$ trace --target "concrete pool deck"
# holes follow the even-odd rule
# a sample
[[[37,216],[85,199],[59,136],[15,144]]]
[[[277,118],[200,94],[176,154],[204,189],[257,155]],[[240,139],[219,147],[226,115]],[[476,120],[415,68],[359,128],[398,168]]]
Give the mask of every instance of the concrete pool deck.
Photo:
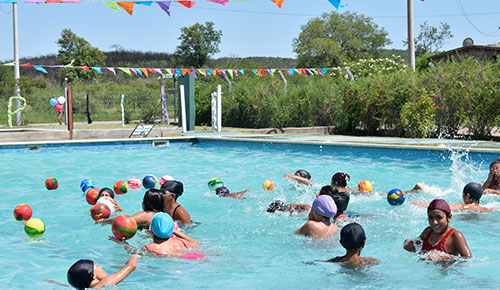
[[[82,128],[74,130],[74,140],[69,140],[69,134],[67,130],[62,128],[35,128],[25,127],[18,129],[0,129],[0,148],[17,147],[47,145],[71,144],[78,145],[97,143],[105,144],[116,143],[150,143],[154,146],[159,146],[167,144],[169,140],[174,141],[191,140],[195,139],[204,140],[244,141],[249,142],[269,142],[299,144],[315,144],[323,146],[377,147],[382,148],[416,149],[448,151],[451,147],[474,152],[500,153],[500,142],[449,139],[417,139],[386,137],[367,137],[336,135],[328,135],[330,127],[297,128],[245,130],[216,132],[209,131],[209,128],[201,127],[194,132],[182,133],[180,128],[172,126],[159,128],[157,127],[153,130],[148,138],[127,138],[135,126],[131,125],[125,128],[118,126],[114,128]]]

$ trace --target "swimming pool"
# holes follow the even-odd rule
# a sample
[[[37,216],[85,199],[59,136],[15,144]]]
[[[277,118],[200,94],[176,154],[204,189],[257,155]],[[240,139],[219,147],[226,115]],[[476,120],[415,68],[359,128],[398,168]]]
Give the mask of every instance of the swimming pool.
[[[200,251],[208,256],[208,261],[195,261],[146,257],[139,260],[137,270],[119,285],[119,289],[166,288],[182,289],[205,288],[214,289],[327,288],[365,288],[370,289],[496,287],[500,281],[497,271],[499,265],[500,249],[497,243],[500,237],[499,212],[454,215],[452,225],[464,234],[475,259],[447,266],[421,261],[417,255],[405,252],[401,246],[407,237],[416,237],[427,226],[426,211],[411,205],[412,200],[430,200],[439,196],[450,202],[461,202],[461,188],[469,181],[483,182],[487,176],[489,163],[499,155],[461,151],[433,151],[365,148],[319,145],[296,145],[277,143],[241,142],[195,140],[183,142],[170,142],[168,146],[152,147],[150,143],[79,146],[42,146],[41,150],[28,151],[25,147],[0,150],[0,191],[4,199],[0,206],[5,217],[0,224],[0,247],[4,250],[0,258],[0,284],[5,288],[56,289],[61,287],[46,283],[43,279],[52,279],[66,283],[66,270],[77,260],[83,258],[93,259],[109,273],[118,270],[128,258],[128,253],[119,245],[107,240],[111,227],[95,225],[88,212],[90,208],[79,188],[80,181],[91,177],[99,187],[111,187],[117,181],[152,173],[159,177],[168,174],[184,183],[185,192],[179,200],[199,225],[184,231],[204,244]],[[313,240],[292,233],[305,222],[306,215],[269,214],[265,212],[266,205],[277,197],[295,203],[311,203],[315,193],[321,186],[330,182],[332,174],[339,171],[350,173],[352,187],[365,178],[371,181],[377,194],[370,197],[352,196],[348,210],[362,214],[356,221],[364,226],[367,236],[367,245],[361,254],[381,259],[381,264],[364,271],[349,270],[336,264],[315,262],[344,254],[337,234],[333,239]],[[28,239],[23,231],[23,223],[13,220],[12,211],[19,203],[29,203],[33,209],[33,216],[45,221],[46,231],[41,239]],[[394,187],[407,190],[420,180],[431,186],[427,192],[408,195],[406,203],[399,207],[391,207],[385,200],[385,193]],[[230,191],[253,190],[244,200],[221,199],[207,189],[207,181],[216,176],[222,178]],[[144,190],[135,190],[116,198],[128,215],[140,211]],[[291,173],[300,168],[309,170],[316,185],[311,188],[295,185],[283,178],[284,173]],[[60,180],[59,190],[47,191],[44,187],[44,180],[52,175]],[[481,204],[490,207],[500,207],[499,196],[485,196]],[[132,245],[141,246],[150,241],[142,232],[129,241]],[[260,184],[268,178],[276,181],[276,190],[268,192],[263,190]]]

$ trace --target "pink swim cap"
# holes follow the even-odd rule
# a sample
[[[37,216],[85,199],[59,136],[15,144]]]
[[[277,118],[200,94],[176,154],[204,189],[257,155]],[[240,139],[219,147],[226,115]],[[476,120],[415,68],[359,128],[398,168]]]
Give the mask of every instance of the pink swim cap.
[[[319,195],[314,201],[312,205],[312,209],[316,212],[322,216],[329,218],[331,218],[335,216],[337,212],[337,208],[333,198],[328,195]]]
[[[434,199],[429,205],[427,211],[434,210],[440,210],[448,214],[448,215],[451,214],[451,209],[449,205],[445,200],[441,199]]]

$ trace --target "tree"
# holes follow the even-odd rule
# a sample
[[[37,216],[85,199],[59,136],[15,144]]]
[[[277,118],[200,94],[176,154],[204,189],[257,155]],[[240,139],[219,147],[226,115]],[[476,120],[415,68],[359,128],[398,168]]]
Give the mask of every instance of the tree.
[[[73,66],[99,67],[105,65],[106,56],[98,48],[92,47],[90,43],[83,38],[79,37],[69,29],[62,29],[61,38],[56,41],[59,46],[58,55],[58,63],[64,65],[72,63]],[[81,80],[91,80],[97,77],[97,72],[91,69],[88,70],[72,68],[64,68],[59,71],[62,78],[68,78],[69,81],[80,79]]]
[[[325,13],[319,18],[313,18],[305,25],[301,27],[302,30],[298,37],[293,40],[293,47],[298,59],[298,66],[303,67],[330,67],[342,65],[344,62],[356,60],[363,58],[375,58],[383,56],[383,51],[379,50],[391,42],[387,37],[387,32],[372,22],[371,18],[349,12],[345,12],[341,14],[334,11],[330,13]]]
[[[176,49],[175,55],[179,63],[188,66],[199,68],[206,64],[210,56],[220,51],[218,47],[221,41],[222,31],[214,30],[214,22],[206,22],[204,25],[197,23],[191,26],[181,28],[181,34],[178,39],[182,42]]]
[[[415,54],[418,56],[428,53],[436,52],[440,50],[444,44],[444,40],[450,39],[454,37],[450,30],[451,26],[446,23],[441,22],[440,28],[433,26],[429,25],[427,21],[420,25],[420,31],[418,35],[415,39]],[[407,40],[402,42],[407,45]]]

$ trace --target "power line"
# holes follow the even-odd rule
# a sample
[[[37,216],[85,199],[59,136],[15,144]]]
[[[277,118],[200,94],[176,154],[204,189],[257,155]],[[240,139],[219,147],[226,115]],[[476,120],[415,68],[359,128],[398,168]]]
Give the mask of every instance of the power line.
[[[456,2],[458,6],[462,13],[462,15],[469,23],[475,30],[484,35],[488,37],[496,37],[496,35],[495,34],[500,30],[500,26],[495,32],[489,34],[482,31],[472,23],[468,16],[473,14],[467,14],[465,8],[464,8],[462,3],[461,0],[456,0]]]

